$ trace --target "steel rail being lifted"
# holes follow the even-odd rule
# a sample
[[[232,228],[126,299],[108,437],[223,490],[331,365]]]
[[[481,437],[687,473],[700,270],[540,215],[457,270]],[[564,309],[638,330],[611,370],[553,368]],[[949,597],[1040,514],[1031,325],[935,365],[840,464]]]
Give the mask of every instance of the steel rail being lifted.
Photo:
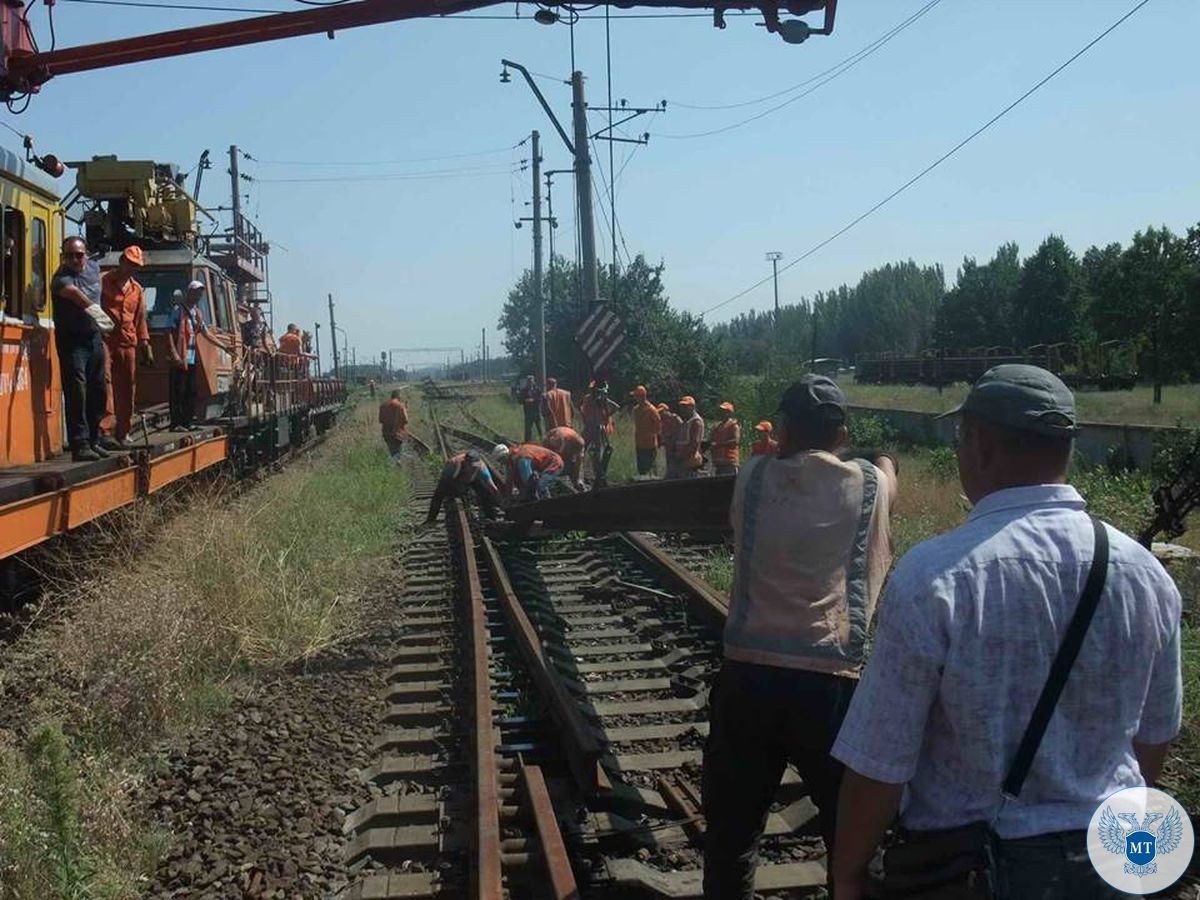
[[[35,0],[15,5],[9,0],[0,11],[0,32],[4,45],[4,68],[0,76],[0,93],[5,99],[36,92],[53,77],[127,64],[322,33],[333,37],[336,31],[409,19],[451,15],[497,5],[501,0],[365,0],[206,25],[41,52],[34,51],[27,15]],[[716,3],[711,0],[621,0],[610,5],[629,7],[713,9],[715,26],[724,28],[724,10],[760,10],[768,31],[778,33],[788,42],[799,43],[812,34],[831,35],[838,0],[793,0],[789,2],[740,0]],[[799,16],[819,10],[824,12],[824,24],[817,29],[798,19],[780,21],[780,11]]]

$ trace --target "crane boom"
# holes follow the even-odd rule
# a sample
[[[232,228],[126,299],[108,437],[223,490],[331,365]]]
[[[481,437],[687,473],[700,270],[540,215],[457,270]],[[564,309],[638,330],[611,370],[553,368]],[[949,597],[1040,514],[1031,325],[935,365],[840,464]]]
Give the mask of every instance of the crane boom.
[[[66,48],[43,53],[31,52],[25,15],[34,0],[18,11],[9,0],[0,29],[4,45],[5,70],[0,73],[0,98],[35,92],[48,80],[56,76],[145,61],[316,34],[416,18],[451,15],[498,4],[503,0],[363,0],[292,12],[286,12]],[[637,6],[660,8],[714,9],[714,23],[723,28],[722,11],[761,9],[769,31],[778,31],[780,9],[797,16],[824,9],[824,26],[808,30],[812,34],[831,34],[838,0],[757,0],[731,0],[601,0],[623,8]]]

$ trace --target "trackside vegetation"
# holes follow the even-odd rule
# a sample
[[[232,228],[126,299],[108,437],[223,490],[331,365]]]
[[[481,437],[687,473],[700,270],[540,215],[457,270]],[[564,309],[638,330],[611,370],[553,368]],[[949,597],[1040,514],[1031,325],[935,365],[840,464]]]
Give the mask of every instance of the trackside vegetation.
[[[308,659],[366,629],[368,593],[406,533],[407,468],[391,465],[378,435],[373,403],[349,411],[323,444],[247,490],[219,480],[163,502],[137,505],[88,547],[75,547],[75,578],[62,578],[48,591],[34,625],[0,653],[0,898],[135,898],[172,840],[141,823],[133,795],[155,760],[155,742],[202,719],[264,673]]]

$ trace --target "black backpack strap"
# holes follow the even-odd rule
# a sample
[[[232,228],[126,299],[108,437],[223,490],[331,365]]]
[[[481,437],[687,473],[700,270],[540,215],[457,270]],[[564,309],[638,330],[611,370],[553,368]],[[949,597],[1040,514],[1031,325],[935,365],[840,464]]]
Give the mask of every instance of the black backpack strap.
[[[1050,670],[1048,677],[1026,728],[1003,786],[1004,796],[1015,799],[1020,793],[1052,715],[1080,649],[1104,588],[1108,568],[1109,548],[1108,535],[1104,524],[1095,516],[1091,517],[1095,538],[1093,559],[1081,597]]]

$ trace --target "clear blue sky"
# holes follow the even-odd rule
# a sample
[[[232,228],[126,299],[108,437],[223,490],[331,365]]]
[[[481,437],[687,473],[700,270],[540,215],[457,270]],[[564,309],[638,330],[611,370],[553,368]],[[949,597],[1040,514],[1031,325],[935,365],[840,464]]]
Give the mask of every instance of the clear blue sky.
[[[733,17],[721,32],[707,18],[613,20],[613,95],[639,105],[670,100],[669,112],[634,123],[653,137],[634,154],[617,185],[618,213],[628,250],[665,263],[669,296],[682,309],[702,311],[768,274],[767,249],[795,257],[896,187],[991,116],[1129,8],[1134,0],[1057,0],[1053,3],[946,0],[872,56],[816,92],[760,120],[718,135],[684,141],[666,136],[721,128],[773,104],[706,112],[675,105],[737,103],[796,84],[857,51],[924,5],[922,0],[841,0],[835,34],[791,47],[754,24],[758,17]],[[63,77],[48,83],[25,115],[5,121],[36,136],[39,149],[74,159],[102,153],[178,162],[185,171],[207,147],[218,163],[207,175],[202,201],[226,200],[225,151],[234,142],[260,160],[409,160],[506,148],[539,128],[547,167],[568,168],[569,157],[523,82],[499,83],[501,56],[565,79],[570,70],[568,27],[535,25],[527,4],[514,21],[412,21],[167,60]],[[1123,241],[1149,223],[1182,230],[1200,219],[1200,74],[1194,65],[1200,6],[1189,0],[1154,0],[1125,25],[953,159],[862,225],[780,277],[784,302],[858,278],[863,270],[901,257],[944,264],[950,281],[963,255],[990,256],[1001,241],[1016,240],[1026,256],[1047,233],[1059,232],[1080,252],[1090,244]],[[505,293],[531,257],[529,229],[514,230],[513,215],[527,215],[529,175],[509,176],[508,165],[529,155],[526,147],[486,156],[366,167],[244,164],[257,179],[247,208],[278,248],[271,258],[277,321],[325,322],[324,297],[332,290],[360,360],[389,347],[427,345],[477,346],[482,325],[492,336]],[[230,13],[103,7],[65,0],[56,7],[59,47],[227,19]],[[604,22],[590,18],[576,25],[577,66],[588,75],[589,104],[604,105]],[[555,191],[559,247],[574,252],[569,180],[563,176]],[[449,170],[453,177],[272,184],[265,179],[399,175]],[[769,283],[712,317],[716,321],[771,302]],[[565,123],[570,119],[569,87],[546,78],[540,82]],[[45,9],[39,4],[32,15],[45,45]],[[598,243],[607,258],[608,237],[598,210]],[[279,0],[244,6],[300,8]]]

